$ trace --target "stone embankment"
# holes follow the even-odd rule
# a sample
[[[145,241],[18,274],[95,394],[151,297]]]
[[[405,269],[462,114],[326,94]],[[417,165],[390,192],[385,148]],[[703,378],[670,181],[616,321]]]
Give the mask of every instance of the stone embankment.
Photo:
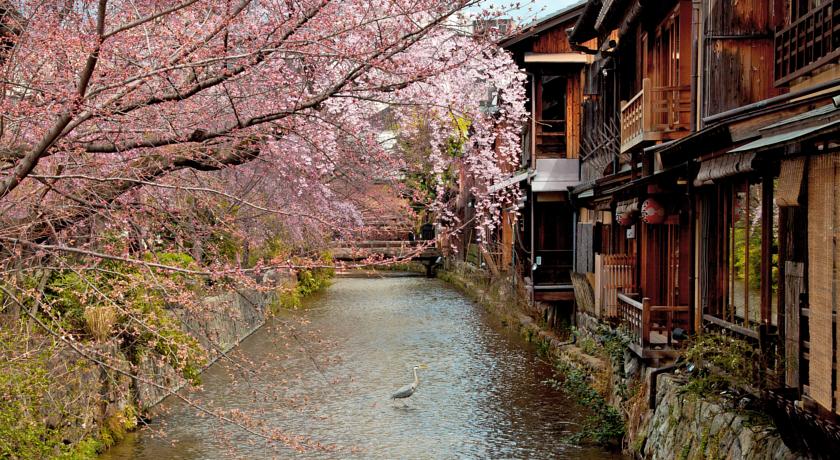
[[[484,272],[466,264],[451,264],[439,276],[468,295],[511,327],[517,328],[524,338],[537,344],[539,350],[551,358],[559,369],[584,376],[588,386],[602,397],[604,402],[621,414],[625,425],[622,448],[624,452],[637,458],[661,460],[670,459],[797,459],[806,457],[789,449],[769,420],[699,396],[686,390],[684,375],[664,372],[657,375],[654,369],[646,367],[623,345],[619,336],[590,318],[583,316],[576,318],[578,328],[565,339],[545,326],[544,310],[530,311],[526,296],[515,288],[510,281],[494,281]],[[656,378],[656,409],[649,409],[651,374]]]
[[[213,296],[202,298],[203,307],[197,311],[188,311],[176,307],[172,311],[179,319],[185,331],[197,339],[210,358],[206,367],[222,357],[264,324],[271,305],[277,302],[277,294],[274,290],[265,291],[250,289],[242,289]],[[186,382],[169,364],[154,360],[147,356],[140,363],[138,375],[152,377],[150,381],[135,379],[134,384],[139,408],[143,411],[154,406],[170,395],[173,390],[181,388]]]
[[[168,396],[182,388],[187,382],[180,372],[164,359],[153,353],[142,354],[134,364],[114,342],[84,346],[85,357],[65,344],[55,350],[45,364],[47,381],[61,381],[60,389],[53,390],[48,401],[40,408],[46,429],[59,434],[64,443],[74,447],[73,458],[89,458],[117,441],[137,426],[138,417],[149,416],[155,406]],[[177,305],[166,306],[168,316],[179,319],[182,331],[196,340],[208,358],[203,368],[222,358],[242,341],[262,326],[273,309],[298,306],[301,297],[317,289],[325,283],[326,276],[304,284],[292,275],[272,272],[261,278],[261,289],[241,289],[201,298],[198,306],[187,308]]]
[[[660,375],[657,384],[657,409],[643,413],[643,421],[634,434],[638,436],[632,445],[639,456],[655,460],[662,460],[676,458],[689,460],[694,459],[756,459],[779,460],[803,458],[787,447],[773,427],[752,419],[750,414],[733,410],[683,391],[683,384],[677,376]]]

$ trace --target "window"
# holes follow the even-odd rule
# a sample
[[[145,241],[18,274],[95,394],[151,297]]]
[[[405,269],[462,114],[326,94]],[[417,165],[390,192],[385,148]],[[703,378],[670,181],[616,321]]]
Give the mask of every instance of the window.
[[[535,261],[539,266],[534,273],[534,281],[536,285],[570,284],[570,272],[573,267],[573,238],[574,230],[573,209],[565,202],[540,202],[540,194],[534,198],[538,200],[534,205],[534,239]]]
[[[810,11],[828,0],[791,0],[790,4],[791,12],[790,23],[794,22],[800,18],[808,14]]]
[[[538,117],[536,121],[537,143],[538,152],[542,158],[566,158],[566,100],[567,82],[564,77],[544,75],[540,79]]]
[[[775,192],[775,181],[740,181],[720,185],[702,195],[700,204],[701,210],[700,231],[702,248],[699,261],[701,298],[704,313],[738,326],[754,330],[761,324],[777,324],[779,271],[778,266],[779,224],[779,208],[770,200]],[[769,240],[766,247],[762,244],[765,238]]]
[[[646,236],[645,240],[650,246],[646,251],[648,258],[646,262],[646,272],[644,276],[651,279],[647,284],[644,294],[653,300],[656,305],[664,305],[673,306],[682,305],[686,297],[681,291],[680,250],[680,226],[673,223],[659,225],[644,225]]]
[[[653,66],[650,73],[655,87],[668,87],[680,85],[680,25],[679,6],[656,28],[653,41],[652,58],[645,64]]]

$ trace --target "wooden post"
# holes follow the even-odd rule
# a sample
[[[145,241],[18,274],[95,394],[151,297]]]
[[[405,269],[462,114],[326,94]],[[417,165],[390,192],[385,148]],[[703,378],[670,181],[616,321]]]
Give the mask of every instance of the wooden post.
[[[595,267],[594,299],[594,313],[597,318],[602,318],[602,305],[603,297],[602,293],[603,279],[603,256],[600,254],[595,254]]]
[[[642,122],[641,122],[643,137],[645,133],[652,131],[653,120],[652,93],[652,83],[650,78],[644,78],[642,82],[642,89],[643,93],[642,98]]]
[[[784,333],[785,341],[785,382],[788,387],[799,389],[800,385],[799,367],[800,351],[800,296],[804,289],[804,263],[788,261],[785,264],[785,293],[785,329]]]
[[[768,326],[772,324],[771,318],[772,306],[772,251],[774,203],[773,202],[773,185],[774,177],[767,175],[763,177],[762,186],[762,197],[761,234],[762,238],[761,247],[761,271],[760,275],[761,303],[760,312],[761,322]]]
[[[495,279],[499,279],[500,273],[497,265],[493,257],[487,250],[483,242],[478,245],[478,247],[483,260],[487,266],[494,278]]]
[[[643,349],[649,345],[650,337],[650,298],[646,297],[642,301],[642,305],[641,328],[642,330],[641,345]]]

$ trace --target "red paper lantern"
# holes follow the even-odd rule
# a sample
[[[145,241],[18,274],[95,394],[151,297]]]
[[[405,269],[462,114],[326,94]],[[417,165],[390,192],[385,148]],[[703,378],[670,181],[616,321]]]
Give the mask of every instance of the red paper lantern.
[[[651,198],[645,200],[641,207],[641,215],[643,222],[653,225],[662,224],[665,220],[665,210],[663,206],[655,200]]]
[[[630,211],[621,212],[617,211],[616,214],[616,220],[619,225],[624,226],[628,226],[632,225],[635,219],[634,212]]]

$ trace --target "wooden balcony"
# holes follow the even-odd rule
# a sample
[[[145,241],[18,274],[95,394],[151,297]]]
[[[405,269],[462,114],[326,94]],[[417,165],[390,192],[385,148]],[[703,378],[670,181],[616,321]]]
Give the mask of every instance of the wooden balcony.
[[[775,85],[781,85],[787,83],[796,78],[807,74],[825,64],[835,61],[840,55],[840,0],[832,0],[815,7],[810,12],[776,33],[775,38]]]
[[[637,300],[634,294],[618,293],[617,298],[619,302],[620,322],[621,326],[630,338],[629,348],[638,356],[643,359],[675,358],[679,353],[683,341],[681,336],[675,337],[674,330],[678,328],[687,331],[689,320],[689,306],[652,306],[648,298]]]
[[[650,79],[646,78],[643,82],[643,89],[630,100],[621,104],[621,143],[620,152],[624,153],[644,142],[677,139],[688,133],[690,119],[691,105],[690,86],[653,87]]]

